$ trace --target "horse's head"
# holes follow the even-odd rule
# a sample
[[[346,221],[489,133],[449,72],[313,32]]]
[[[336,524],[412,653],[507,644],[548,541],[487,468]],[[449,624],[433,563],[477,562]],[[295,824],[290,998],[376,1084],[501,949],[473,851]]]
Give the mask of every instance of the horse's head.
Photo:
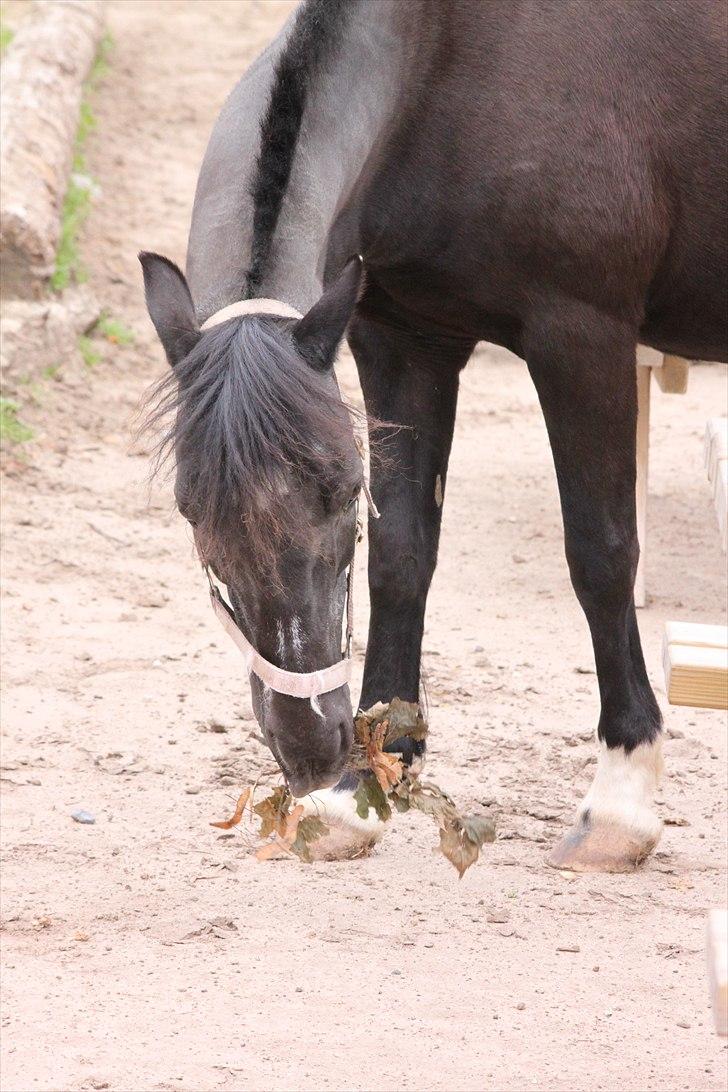
[[[149,312],[173,370],[163,385],[160,412],[173,411],[173,423],[165,439],[177,462],[175,492],[179,510],[192,526],[199,555],[227,588],[237,624],[262,657],[279,667],[294,672],[318,671],[340,660],[347,567],[353,555],[356,532],[356,503],[362,483],[362,466],[349,412],[341,399],[333,370],[336,352],[356,303],[361,277],[361,261],[354,260],[301,320],[266,314],[243,315],[201,331],[185,277],[175,265],[158,255],[141,254]],[[353,730],[351,703],[347,685],[310,700],[287,696],[265,687],[255,675],[250,676],[255,714],[295,796],[335,783],[341,774],[351,746]]]

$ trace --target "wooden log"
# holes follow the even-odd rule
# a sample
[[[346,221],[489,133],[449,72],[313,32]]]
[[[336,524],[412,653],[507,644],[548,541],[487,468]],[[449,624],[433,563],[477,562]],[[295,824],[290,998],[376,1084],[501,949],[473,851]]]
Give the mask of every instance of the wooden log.
[[[708,917],[707,940],[708,970],[711,1002],[716,1031],[719,1036],[728,1036],[728,910],[710,910]]]
[[[84,81],[90,71],[103,33],[104,19],[101,0],[36,0],[7,51],[0,69],[0,97],[3,103],[0,124],[0,249],[2,257],[2,279],[0,290],[3,294],[26,298],[38,295],[46,278],[53,272],[63,203],[70,174]]]

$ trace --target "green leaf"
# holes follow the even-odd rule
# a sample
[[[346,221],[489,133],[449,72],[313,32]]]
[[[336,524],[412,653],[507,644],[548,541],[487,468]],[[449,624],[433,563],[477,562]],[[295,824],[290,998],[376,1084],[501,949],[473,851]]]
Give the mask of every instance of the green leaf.
[[[329,833],[329,827],[316,816],[308,816],[301,820],[298,826],[296,838],[291,846],[291,852],[295,853],[300,859],[307,863],[311,863],[310,845],[319,838]]]
[[[479,846],[466,835],[463,829],[456,826],[440,829],[440,849],[443,854],[455,867],[461,879],[465,872],[477,859],[479,855]]]
[[[468,839],[479,847],[486,843],[491,843],[495,841],[496,835],[496,829],[494,821],[490,818],[486,816],[470,816],[462,820],[464,832]]]
[[[365,776],[361,780],[354,796],[357,813],[362,819],[368,819],[370,807],[374,809],[379,819],[385,822],[391,817],[391,810],[387,798],[376,779],[370,776]]]

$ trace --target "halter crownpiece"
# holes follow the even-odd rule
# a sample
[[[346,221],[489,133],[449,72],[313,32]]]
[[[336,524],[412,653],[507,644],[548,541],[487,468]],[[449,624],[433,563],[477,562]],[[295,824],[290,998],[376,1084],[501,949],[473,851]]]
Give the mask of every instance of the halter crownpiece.
[[[207,330],[231,319],[242,315],[267,314],[283,317],[301,319],[302,315],[299,311],[282,301],[268,298],[256,298],[243,300],[230,304],[212,314],[201,326],[201,330]]]

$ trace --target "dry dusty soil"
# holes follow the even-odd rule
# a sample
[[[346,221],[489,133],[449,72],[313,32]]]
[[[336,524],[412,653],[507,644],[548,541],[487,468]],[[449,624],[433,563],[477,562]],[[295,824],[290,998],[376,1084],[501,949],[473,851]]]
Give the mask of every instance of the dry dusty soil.
[[[438,573],[432,590],[425,643],[432,736],[429,772],[468,808],[489,807],[499,816],[499,839],[460,883],[445,860],[432,854],[433,830],[417,816],[400,816],[370,858],[337,864],[255,863],[240,840],[207,825],[227,814],[239,788],[271,763],[258,741],[239,656],[215,625],[187,530],[174,511],[168,483],[147,489],[149,443],[132,441],[132,419],[144,390],[165,366],[144,311],[136,251],[147,246],[182,261],[196,175],[212,121],[233,81],[284,19],[290,3],[112,0],[107,11],[114,42],[109,70],[96,95],[97,126],[88,157],[100,190],[81,243],[91,283],[111,313],[136,332],[132,346],[103,345],[103,362],[83,373],[71,370],[32,389],[35,441],[7,466],[4,491],[3,639],[3,1089],[360,1090],[720,1090],[726,1086],[726,1046],[714,1035],[705,981],[705,908],[725,903],[726,726],[723,714],[666,707],[660,659],[661,631],[667,618],[721,621],[724,563],[701,456],[705,419],[723,409],[725,368],[695,367],[686,397],[654,396],[647,608],[639,614],[649,671],[665,711],[667,775],[658,807],[667,823],[659,852],[635,875],[567,878],[545,866],[546,849],[561,834],[593,771],[598,700],[587,628],[568,581],[553,471],[541,414],[523,362],[483,346],[464,374]],[[362,554],[357,614],[358,670],[366,618]],[[345,358],[340,369],[346,390],[355,391],[354,370]],[[95,813],[94,826],[71,821],[78,806]]]

